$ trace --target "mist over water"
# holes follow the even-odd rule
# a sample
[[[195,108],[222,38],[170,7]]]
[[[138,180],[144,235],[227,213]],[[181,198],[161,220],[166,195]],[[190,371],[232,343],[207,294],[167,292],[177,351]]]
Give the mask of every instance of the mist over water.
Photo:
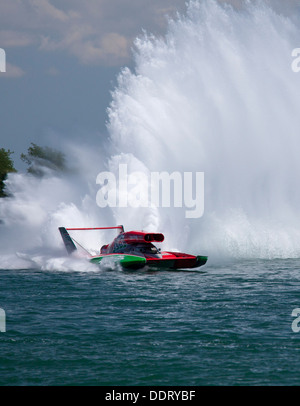
[[[166,247],[215,257],[260,258],[277,258],[300,257],[300,196],[299,179],[300,77],[291,70],[291,51],[299,45],[300,31],[294,17],[282,16],[261,2],[236,9],[211,1],[190,1],[185,14],[170,22],[164,39],[147,34],[136,40],[134,54],[135,70],[124,69],[120,74],[108,111],[109,142],[106,146],[107,156],[100,152],[101,145],[82,148],[77,146],[68,147],[69,156],[77,158],[79,171],[75,174],[63,177],[49,176],[39,180],[24,174],[10,174],[8,180],[8,188],[14,196],[0,201],[1,234],[0,239],[1,268],[32,266],[26,254],[40,267],[51,269],[68,267],[58,254],[63,250],[57,227],[92,227],[124,224],[125,229],[142,229],[163,232],[166,238]],[[141,171],[147,174],[153,171],[205,172],[204,216],[198,219],[185,219],[185,208],[118,208],[100,209],[96,203],[96,176],[100,171],[109,170],[117,174],[119,163],[126,163],[129,171]],[[99,239],[98,247],[106,241]],[[24,254],[16,257],[16,251]]]
[[[70,172],[59,174],[49,170],[47,175],[42,178],[38,178],[28,174],[9,174],[6,184],[10,197],[0,200],[0,217],[2,221],[0,228],[1,255],[0,268],[26,268],[72,270],[77,269],[81,271],[88,270],[94,267],[85,261],[81,262],[67,257],[58,229],[59,226],[74,227],[93,227],[99,221],[112,221],[110,212],[104,209],[99,217],[99,209],[95,202],[96,185],[95,180],[103,159],[100,148],[96,149],[86,145],[72,145],[68,143],[62,147],[67,155],[70,166]],[[92,250],[96,248],[91,235],[82,235],[80,241]],[[102,240],[97,240],[97,250]]]

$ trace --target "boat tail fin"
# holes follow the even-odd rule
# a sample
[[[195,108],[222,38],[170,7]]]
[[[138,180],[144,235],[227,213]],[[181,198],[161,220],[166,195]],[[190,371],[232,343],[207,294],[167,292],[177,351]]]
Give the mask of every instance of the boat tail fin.
[[[59,230],[63,241],[66,249],[68,253],[69,254],[73,253],[77,248],[74,243],[68,232],[65,227],[59,227]]]

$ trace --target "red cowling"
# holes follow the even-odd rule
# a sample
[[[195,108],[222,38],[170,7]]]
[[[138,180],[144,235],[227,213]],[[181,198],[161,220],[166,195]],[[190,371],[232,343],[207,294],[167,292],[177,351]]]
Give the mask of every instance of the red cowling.
[[[132,231],[130,232],[125,232],[123,235],[124,240],[128,243],[134,243],[149,242],[147,243],[156,242],[160,242],[164,241],[164,235],[161,233],[149,233],[136,231]]]

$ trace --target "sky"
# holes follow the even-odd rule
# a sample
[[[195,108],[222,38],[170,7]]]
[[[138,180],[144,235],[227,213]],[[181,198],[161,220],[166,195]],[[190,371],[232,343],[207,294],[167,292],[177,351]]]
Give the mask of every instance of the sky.
[[[26,152],[31,142],[57,148],[62,140],[69,139],[79,140],[88,144],[99,143],[107,137],[106,122],[107,118],[106,111],[111,99],[111,92],[116,85],[117,74],[126,66],[134,70],[133,48],[136,37],[142,36],[144,31],[162,37],[167,30],[168,18],[176,18],[176,12],[183,13],[186,8],[186,0],[85,0],[0,0],[0,48],[4,49],[6,54],[6,72],[0,72],[0,146],[14,151],[13,159],[18,170],[23,170],[24,165],[20,159],[20,154]],[[285,14],[292,15],[299,7],[299,0],[264,0]],[[243,0],[218,0],[230,4],[235,7],[241,7]]]
[[[0,0],[0,48],[4,49],[6,54],[6,73],[0,72],[0,146],[14,151],[12,157],[18,170],[24,168],[19,154],[26,152],[31,142],[54,147],[59,146],[60,140],[68,138],[78,139],[87,143],[99,142],[99,138],[106,138],[106,111],[111,99],[111,92],[116,84],[116,77],[124,66],[132,67],[132,50],[134,39],[143,34],[143,30],[156,35],[164,35],[167,25],[167,15],[174,17],[177,11],[185,11],[185,0],[89,0],[85,1],[73,0]]]

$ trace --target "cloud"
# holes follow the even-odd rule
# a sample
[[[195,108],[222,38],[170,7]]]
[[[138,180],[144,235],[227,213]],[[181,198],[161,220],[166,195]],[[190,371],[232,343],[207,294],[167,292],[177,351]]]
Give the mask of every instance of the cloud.
[[[60,73],[58,69],[56,67],[52,66],[48,68],[45,72],[47,75],[52,76],[58,76]]]
[[[25,72],[19,67],[15,65],[8,63],[6,63],[6,72],[4,73],[0,73],[0,78],[19,78],[25,75]]]
[[[34,38],[29,34],[25,32],[20,31],[6,30],[0,30],[0,43],[3,48],[16,47],[25,47],[34,43]]]
[[[82,64],[95,65],[120,65],[128,62],[130,57],[130,51],[135,38],[141,34],[143,29],[154,34],[163,34],[166,28],[167,22],[166,15],[174,16],[177,10],[183,12],[186,8],[186,0],[85,0],[16,0],[12,1],[0,0],[0,46],[5,47],[25,47],[33,44],[38,52],[62,52],[75,58]],[[293,13],[299,6],[299,0],[263,0],[286,14]],[[217,0],[222,3],[228,3],[235,7],[245,4],[245,0]],[[257,0],[248,0],[252,3]]]
[[[52,5],[49,0],[29,0],[29,4],[32,8],[36,15],[38,19],[44,20],[45,19],[55,20],[59,21],[64,22],[68,21],[69,17],[68,13],[67,13],[60,9]]]
[[[140,35],[143,29],[160,33],[166,26],[165,14],[175,12],[178,8],[185,9],[185,0],[119,0],[88,0],[84,2],[80,0],[32,0],[12,1],[0,0],[0,24],[2,31],[0,37],[0,46],[7,47],[36,45],[37,50],[45,52],[63,52],[74,57],[83,64],[100,65],[118,65],[128,62],[130,55],[130,49],[136,36]]]

